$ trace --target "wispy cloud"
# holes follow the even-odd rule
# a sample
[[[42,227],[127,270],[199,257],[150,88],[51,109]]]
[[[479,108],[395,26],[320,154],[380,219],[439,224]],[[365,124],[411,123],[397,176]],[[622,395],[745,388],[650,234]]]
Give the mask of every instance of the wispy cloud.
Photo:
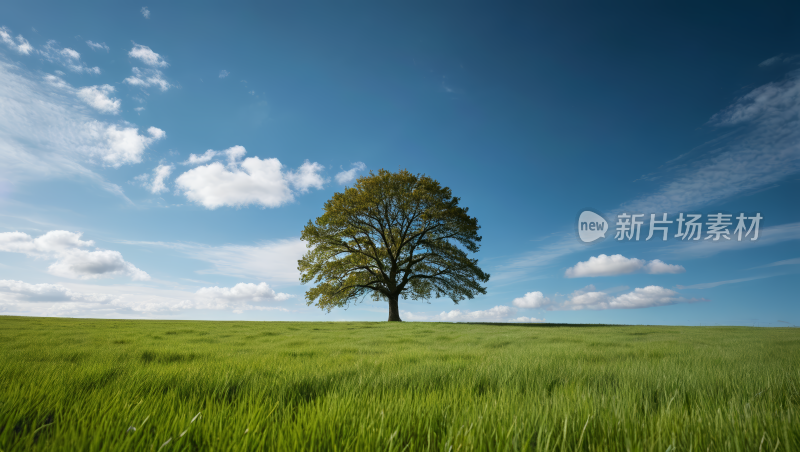
[[[225,70],[221,70],[219,74],[219,78],[225,78],[230,74],[229,72]]]
[[[92,50],[104,50],[108,53],[110,50],[108,46],[104,43],[96,43],[90,40],[87,40],[86,43]]]
[[[145,19],[149,19],[151,13],[148,7],[142,7],[140,11],[143,16]]]
[[[33,47],[29,43],[20,33],[16,38],[12,37],[11,33],[9,29],[5,27],[0,27],[0,40],[7,45],[7,46],[21,54],[28,55],[34,51]]]
[[[4,106],[0,111],[0,153],[3,163],[0,167],[0,176],[13,183],[28,180],[37,180],[70,177],[86,178],[97,183],[107,190],[124,197],[121,187],[110,183],[85,165],[99,165],[114,167],[140,162],[146,149],[166,136],[162,130],[151,126],[143,136],[135,125],[126,122],[112,123],[97,120],[78,95],[78,91],[58,77],[50,75],[43,78],[29,73],[12,64],[0,60],[0,102]],[[110,99],[113,108],[114,99]]]
[[[128,55],[132,58],[138,59],[146,65],[154,67],[167,67],[168,63],[164,60],[162,56],[155,52],[148,46],[141,45],[134,43],[133,48],[129,51]]]
[[[201,155],[194,154],[190,154],[189,158],[185,161],[181,163],[184,165],[196,165],[206,163],[210,161],[220,153],[217,152],[210,149]]]
[[[145,69],[143,70],[135,67],[131,69],[133,75],[124,79],[124,82],[130,85],[145,88],[156,86],[163,92],[168,90],[172,85],[164,79],[162,71],[155,69]]]
[[[341,185],[345,185],[352,182],[356,179],[358,172],[366,170],[366,165],[362,162],[356,162],[351,169],[337,173],[335,176],[336,181]]]
[[[678,258],[699,258],[708,257],[726,251],[743,250],[767,246],[789,241],[800,240],[800,222],[760,228],[758,240],[723,240],[715,241],[709,240],[685,242],[678,242],[662,249],[666,255]]]
[[[251,278],[271,281],[278,283],[299,285],[299,273],[297,269],[297,262],[307,250],[305,243],[296,238],[264,242],[253,245],[245,245],[233,244],[215,246],[206,244],[183,242],[160,242],[122,241],[121,243],[140,246],[147,246],[173,250],[190,258],[211,264],[211,268],[199,270],[199,274],[217,274],[242,278]]]
[[[100,67],[89,67],[81,60],[80,53],[70,48],[60,48],[58,44],[55,40],[49,40],[44,47],[37,51],[40,55],[50,62],[57,63],[62,65],[71,71],[79,73],[100,74],[101,72]]]
[[[136,177],[135,179],[141,183],[147,190],[154,194],[159,194],[168,190],[165,184],[165,182],[169,177],[174,169],[173,165],[160,164],[160,165],[153,169],[152,174],[146,173]]]
[[[693,162],[680,162],[680,169],[670,167],[666,170],[678,174],[654,192],[624,203],[608,214],[614,215],[621,212],[636,213],[675,213],[719,204],[732,198],[777,184],[800,171],[800,71],[792,71],[784,80],[763,85],[737,99],[728,107],[711,117],[708,124],[724,133],[722,138],[714,143],[715,149]],[[538,249],[513,259],[496,270],[494,280],[520,278],[532,268],[548,265],[555,260],[586,248],[575,237],[574,233],[564,233],[561,237]],[[743,247],[758,246],[770,242],[793,239],[797,236],[796,226],[787,225],[774,230],[772,240],[762,242],[762,238]],[[677,246],[695,255],[729,249],[734,243],[706,242],[690,247]],[[736,242],[737,247],[745,242]]]
[[[705,289],[714,288],[723,285],[731,284],[756,280],[763,279],[777,275],[770,275],[768,276],[760,276],[750,277],[728,280],[706,283],[702,283],[691,285],[686,286],[682,285],[677,285],[676,287],[681,290],[686,289]]]
[[[800,258],[795,258],[791,259],[783,260],[764,265],[756,267],[752,267],[755,268],[765,268],[778,266],[795,265],[800,265]]]

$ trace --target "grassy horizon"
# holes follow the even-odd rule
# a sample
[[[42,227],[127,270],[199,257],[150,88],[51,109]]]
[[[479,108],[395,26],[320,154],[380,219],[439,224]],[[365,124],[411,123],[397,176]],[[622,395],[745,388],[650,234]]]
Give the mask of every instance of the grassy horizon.
[[[33,450],[519,450],[563,451],[800,450],[800,330],[793,328],[409,323],[325,322],[240,322],[29,318],[0,316],[0,451]]]

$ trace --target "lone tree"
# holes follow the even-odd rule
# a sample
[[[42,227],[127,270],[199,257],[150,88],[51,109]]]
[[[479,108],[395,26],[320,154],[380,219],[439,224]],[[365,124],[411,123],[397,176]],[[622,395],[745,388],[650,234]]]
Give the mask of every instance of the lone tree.
[[[405,170],[395,173],[381,170],[358,179],[355,186],[333,196],[324,206],[324,214],[306,226],[301,236],[309,249],[298,263],[302,284],[313,282],[317,285],[306,292],[307,301],[329,312],[335,307],[345,307],[369,294],[376,300],[385,299],[389,304],[389,321],[400,321],[398,304],[399,298],[423,299],[448,296],[456,303],[487,291],[480,284],[489,281],[489,275],[478,268],[477,259],[470,259],[464,249],[474,253],[479,251],[478,219],[469,217],[467,208],[458,207],[459,198],[452,196],[451,190],[425,175],[414,175]]]

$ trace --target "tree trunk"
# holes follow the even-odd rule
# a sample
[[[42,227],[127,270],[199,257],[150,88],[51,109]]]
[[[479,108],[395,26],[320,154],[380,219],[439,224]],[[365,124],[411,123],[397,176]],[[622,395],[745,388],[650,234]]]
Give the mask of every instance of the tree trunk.
[[[401,321],[399,314],[398,300],[399,296],[395,295],[389,297],[389,316],[388,321]]]

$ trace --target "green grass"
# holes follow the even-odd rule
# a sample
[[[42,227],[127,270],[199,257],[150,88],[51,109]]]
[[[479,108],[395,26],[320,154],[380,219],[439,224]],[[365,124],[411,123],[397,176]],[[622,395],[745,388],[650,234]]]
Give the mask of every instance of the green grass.
[[[94,320],[0,317],[0,450],[323,450],[477,450],[774,451],[800,450],[800,331],[792,328],[591,326],[346,323],[288,323]]]

